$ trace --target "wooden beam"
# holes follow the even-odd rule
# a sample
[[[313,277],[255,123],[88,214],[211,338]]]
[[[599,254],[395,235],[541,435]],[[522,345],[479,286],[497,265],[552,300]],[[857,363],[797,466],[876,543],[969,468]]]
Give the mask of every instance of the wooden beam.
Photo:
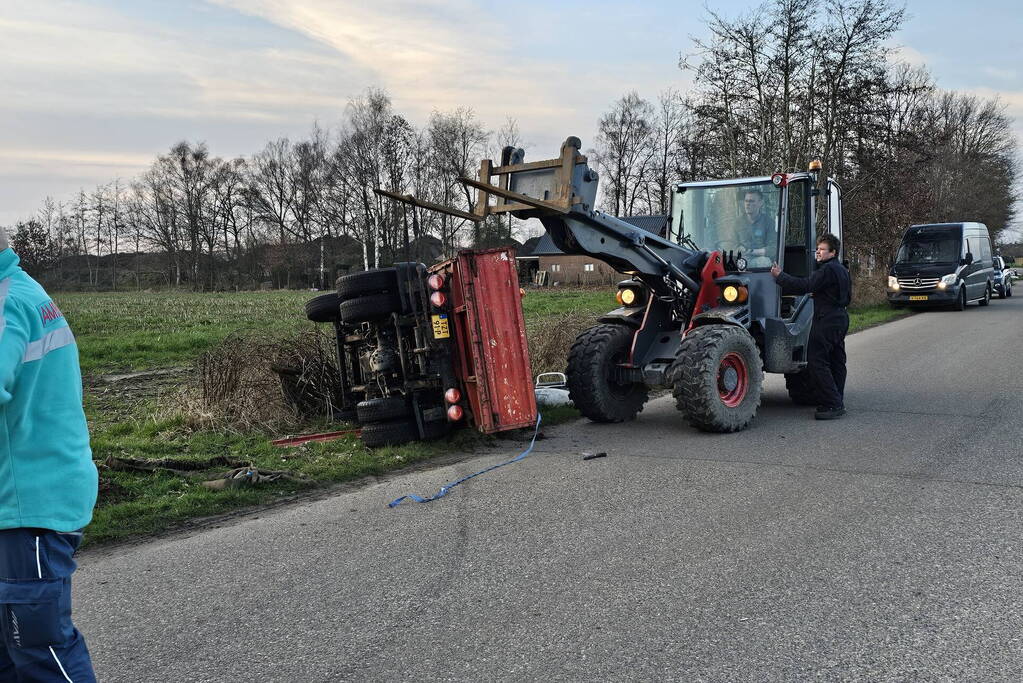
[[[484,221],[485,217],[436,204],[415,198],[412,194],[403,195],[384,190],[380,188],[376,188],[373,192],[379,195],[387,197],[393,200],[446,214],[467,220],[478,222]]]
[[[565,206],[560,205],[547,201],[536,199],[523,194],[518,193],[488,184],[481,183],[475,180],[464,177],[459,177],[458,181],[471,187],[514,201],[521,203],[533,208],[543,209],[555,212],[561,214],[569,213],[569,209]]]

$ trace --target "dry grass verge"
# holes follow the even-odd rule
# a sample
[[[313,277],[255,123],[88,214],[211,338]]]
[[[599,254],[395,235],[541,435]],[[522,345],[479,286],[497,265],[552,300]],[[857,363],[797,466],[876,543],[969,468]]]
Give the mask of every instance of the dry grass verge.
[[[565,313],[535,318],[527,321],[527,339],[533,375],[548,372],[564,372],[570,348],[578,335],[596,323],[600,315],[592,313]]]
[[[340,417],[340,398],[337,393],[339,382],[334,337],[314,329],[285,339],[273,339],[255,334],[232,335],[201,357],[196,363],[193,383],[185,387],[170,407],[172,412],[181,416],[195,429],[228,429],[242,432],[256,430],[273,431],[296,426],[315,417]]]

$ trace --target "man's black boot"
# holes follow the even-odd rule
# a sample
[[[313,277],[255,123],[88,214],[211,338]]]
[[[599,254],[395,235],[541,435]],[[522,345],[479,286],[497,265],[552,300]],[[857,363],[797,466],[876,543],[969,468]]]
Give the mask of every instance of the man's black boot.
[[[815,414],[815,419],[822,420],[830,420],[837,419],[843,416],[846,412],[844,408],[841,407],[837,408],[818,408]]]

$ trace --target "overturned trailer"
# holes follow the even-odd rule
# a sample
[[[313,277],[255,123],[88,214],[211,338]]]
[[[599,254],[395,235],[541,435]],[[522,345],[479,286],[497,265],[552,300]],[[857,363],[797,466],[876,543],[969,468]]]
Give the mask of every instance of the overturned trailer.
[[[439,438],[458,425],[471,424],[484,434],[532,426],[537,416],[513,250],[499,249],[460,251],[456,257],[430,267],[420,263],[404,263],[339,277],[336,292],[317,297],[306,304],[306,315],[313,321],[333,324],[337,341],[342,415],[360,423],[362,441],[371,447]]]

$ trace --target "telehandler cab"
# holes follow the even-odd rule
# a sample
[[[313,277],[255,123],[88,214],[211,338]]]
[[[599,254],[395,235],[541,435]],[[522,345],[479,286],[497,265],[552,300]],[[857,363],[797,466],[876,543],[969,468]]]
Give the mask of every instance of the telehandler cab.
[[[827,231],[842,237],[841,190],[833,180],[819,177],[820,164],[814,163],[808,172],[777,173],[772,176],[679,184],[674,188],[671,219],[665,235],[653,235],[596,209],[598,174],[588,164],[577,137],[568,137],[558,158],[526,163],[521,149],[505,148],[500,166],[483,159],[477,179],[458,178],[479,192],[473,213],[458,211],[383,190],[376,191],[395,200],[476,221],[507,212],[520,219],[539,218],[559,250],[600,260],[631,277],[617,285],[620,307],[601,317],[598,324],[580,334],[569,353],[567,375],[571,399],[586,418],[600,423],[632,420],[642,409],[652,388],[672,388],[677,406],[694,428],[711,432],[734,432],[749,426],[760,404],[763,372],[785,373],[787,390],[795,403],[813,404],[813,396],[804,371],[814,303],[810,295],[786,296],[768,271],[775,260],[790,274],[807,277],[813,268],[816,239],[816,204],[822,193],[827,203]]]

